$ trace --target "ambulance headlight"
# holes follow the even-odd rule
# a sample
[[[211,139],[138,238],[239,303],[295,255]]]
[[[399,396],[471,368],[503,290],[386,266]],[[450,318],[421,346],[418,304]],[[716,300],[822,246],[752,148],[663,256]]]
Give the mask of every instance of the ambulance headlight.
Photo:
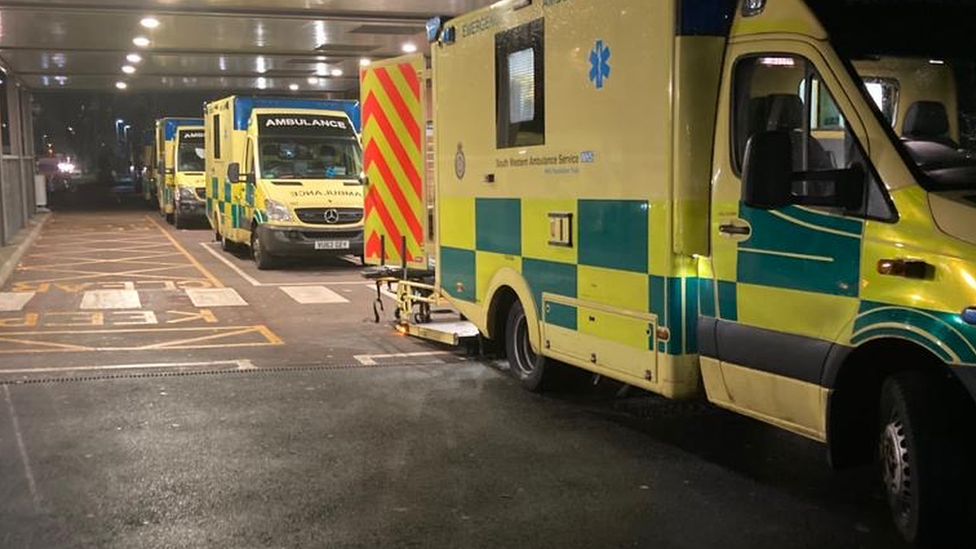
[[[198,198],[194,190],[194,189],[186,187],[179,187],[178,192],[178,200],[183,201],[196,201]]]
[[[274,222],[287,222],[292,220],[290,212],[287,206],[281,203],[271,199],[265,199],[265,209],[269,221]]]

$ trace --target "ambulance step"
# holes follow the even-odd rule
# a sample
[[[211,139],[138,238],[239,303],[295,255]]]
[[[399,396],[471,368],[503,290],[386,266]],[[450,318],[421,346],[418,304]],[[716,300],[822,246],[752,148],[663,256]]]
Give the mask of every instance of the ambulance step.
[[[479,331],[477,327],[470,322],[464,321],[443,321],[421,324],[415,324],[411,323],[402,325],[407,334],[424,339],[435,341],[449,345],[456,346],[460,345],[464,341],[478,337]]]

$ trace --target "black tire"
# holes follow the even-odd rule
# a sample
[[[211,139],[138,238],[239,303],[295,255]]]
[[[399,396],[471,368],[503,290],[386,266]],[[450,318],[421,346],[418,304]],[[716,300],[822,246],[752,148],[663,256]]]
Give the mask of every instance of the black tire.
[[[274,269],[277,262],[272,256],[264,251],[258,232],[256,227],[252,228],[250,241],[251,245],[251,253],[256,265],[259,270],[267,270]]]
[[[184,217],[181,217],[178,212],[178,210],[175,210],[173,216],[173,224],[176,229],[187,229],[187,224]]]
[[[172,224],[174,223],[175,215],[174,213],[166,213],[164,216],[167,223]]]
[[[219,242],[222,250],[227,253],[236,254],[239,248],[237,244],[227,238],[222,237]]]
[[[967,496],[966,449],[962,435],[956,427],[961,418],[952,416],[958,407],[952,406],[943,380],[924,372],[914,371],[893,375],[884,381],[881,392],[880,409],[879,453],[882,482],[896,526],[908,542],[921,545],[950,542],[957,537],[965,521]]]
[[[540,392],[543,388],[548,360],[543,356],[538,354],[532,349],[529,337],[527,316],[521,303],[516,300],[509,312],[506,325],[506,353],[509,361],[511,373],[527,391]]]

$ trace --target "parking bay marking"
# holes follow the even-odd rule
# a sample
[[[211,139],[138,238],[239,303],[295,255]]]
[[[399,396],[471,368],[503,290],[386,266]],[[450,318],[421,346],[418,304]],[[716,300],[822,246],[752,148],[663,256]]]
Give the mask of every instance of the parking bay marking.
[[[246,306],[249,304],[232,288],[197,289],[189,288],[184,291],[195,307],[233,307]]]
[[[100,309],[140,309],[142,306],[138,291],[134,290],[93,290],[84,292],[80,307],[82,310]]]
[[[326,304],[349,303],[349,301],[334,291],[324,286],[291,286],[279,288],[295,301],[300,304]]]
[[[135,329],[76,330],[12,332],[0,333],[0,354],[59,352],[85,352],[165,350],[270,346],[284,345],[283,341],[265,325],[244,326]],[[129,345],[86,345],[78,342],[79,336],[96,336],[103,341],[112,337],[126,341],[132,341],[138,339],[140,335],[156,336],[157,340]],[[180,336],[189,336],[177,339],[157,339],[173,334]],[[67,341],[56,341],[58,337],[67,339]],[[232,338],[246,338],[235,342]]]
[[[364,366],[373,366],[377,365],[377,359],[410,358],[449,355],[453,353],[447,351],[429,351],[427,352],[415,352],[401,353],[383,354],[361,355],[355,355],[353,358]],[[443,361],[437,360],[435,363],[440,363]]]
[[[36,294],[36,292],[0,292],[0,312],[14,312],[21,311],[24,307]]]
[[[182,368],[210,368],[225,365],[231,365],[236,366],[238,370],[254,370],[259,369],[248,359],[238,359],[236,360],[223,360],[199,362],[152,363],[105,365],[81,366],[70,366],[43,368],[0,369],[0,375],[52,373],[87,372],[128,370],[148,370]]]
[[[279,287],[322,286],[320,285],[331,286],[360,285],[364,282],[362,280],[350,281],[339,281],[331,282],[327,281],[301,282],[263,283],[248,274],[239,267],[229,260],[221,255],[219,251],[215,250],[212,243],[200,242],[201,247],[216,259],[222,263],[254,287]]]

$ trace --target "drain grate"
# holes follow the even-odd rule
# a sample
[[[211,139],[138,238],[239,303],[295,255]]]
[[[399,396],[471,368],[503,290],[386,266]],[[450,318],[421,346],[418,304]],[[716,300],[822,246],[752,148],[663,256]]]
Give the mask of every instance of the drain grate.
[[[9,386],[63,383],[73,383],[112,380],[178,377],[253,374],[267,374],[314,371],[335,371],[361,369],[375,369],[447,367],[461,363],[427,362],[417,362],[415,363],[397,363],[365,365],[358,363],[292,365],[268,367],[213,369],[153,371],[124,371],[76,375],[34,377],[19,379],[0,379],[0,386],[5,385]]]

